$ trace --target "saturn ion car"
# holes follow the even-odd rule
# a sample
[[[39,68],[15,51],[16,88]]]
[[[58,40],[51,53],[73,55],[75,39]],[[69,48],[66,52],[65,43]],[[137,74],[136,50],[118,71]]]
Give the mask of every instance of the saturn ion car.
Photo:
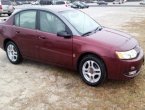
[[[20,10],[15,13],[4,23],[0,25],[0,47],[5,51],[8,58],[11,63],[16,64],[21,63],[24,58],[59,66],[78,71],[81,77],[84,82],[91,86],[95,86],[101,83],[106,79],[112,79],[119,80],[130,79],[138,75],[142,65],[144,62],[144,58],[143,51],[139,45],[136,39],[127,34],[123,33],[119,31],[104,27],[99,24],[83,12],[71,8],[63,7],[65,8],[49,6],[48,8],[38,8],[26,9]]]

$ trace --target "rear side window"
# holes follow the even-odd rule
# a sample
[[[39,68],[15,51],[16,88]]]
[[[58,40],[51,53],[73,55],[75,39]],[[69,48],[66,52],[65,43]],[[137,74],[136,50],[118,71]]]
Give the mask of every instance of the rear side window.
[[[35,29],[36,25],[36,11],[23,11],[25,12],[21,12],[20,15],[20,27],[28,28],[33,29]]]
[[[1,0],[1,4],[4,5],[11,5],[11,2],[8,0]]]
[[[36,25],[36,11],[31,10],[29,11],[25,11],[18,13],[20,14],[15,15],[15,25],[18,26],[19,26],[24,28],[35,29]]]

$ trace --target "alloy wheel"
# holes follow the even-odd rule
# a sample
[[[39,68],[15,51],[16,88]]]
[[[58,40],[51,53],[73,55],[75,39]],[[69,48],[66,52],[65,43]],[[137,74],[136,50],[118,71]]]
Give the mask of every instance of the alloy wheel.
[[[100,66],[97,64],[98,63],[92,60],[89,60],[87,61],[83,64],[82,71],[83,74],[85,79],[89,82],[91,83],[95,83],[99,81],[101,76],[101,71]]]
[[[7,46],[7,52],[9,59],[13,62],[17,61],[18,57],[18,53],[17,50],[14,45],[10,44]]]

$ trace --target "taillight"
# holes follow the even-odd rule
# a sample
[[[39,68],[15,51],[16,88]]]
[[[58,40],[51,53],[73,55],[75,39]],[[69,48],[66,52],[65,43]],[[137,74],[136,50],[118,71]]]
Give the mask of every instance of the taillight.
[[[2,9],[2,5],[0,5],[0,9]]]

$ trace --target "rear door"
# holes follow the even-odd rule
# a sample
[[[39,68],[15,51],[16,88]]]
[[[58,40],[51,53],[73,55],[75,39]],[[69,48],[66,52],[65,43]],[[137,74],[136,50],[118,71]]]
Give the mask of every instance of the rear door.
[[[38,36],[36,34],[36,19],[37,11],[35,10],[29,10],[27,11],[23,11],[16,15],[15,16],[15,24],[14,29],[15,37],[14,37],[16,41],[17,41],[22,54],[24,55],[22,56],[33,58],[38,58],[38,50],[37,52],[38,46]]]

